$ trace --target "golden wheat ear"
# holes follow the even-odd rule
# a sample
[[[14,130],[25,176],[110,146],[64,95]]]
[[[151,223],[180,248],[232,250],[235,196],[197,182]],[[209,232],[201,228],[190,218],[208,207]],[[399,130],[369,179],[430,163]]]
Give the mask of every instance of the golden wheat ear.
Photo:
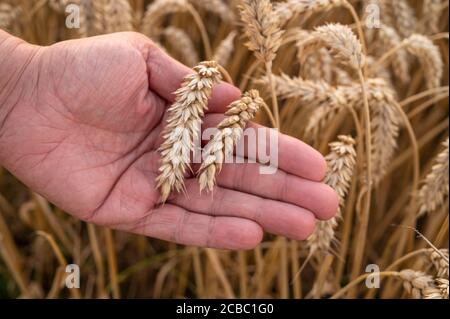
[[[308,245],[311,254],[318,252],[329,252],[331,244],[335,239],[335,230],[338,225],[339,220],[342,219],[341,210],[345,202],[345,197],[348,191],[354,171],[356,162],[356,152],[354,147],[355,143],[354,138],[344,135],[340,135],[337,141],[330,143],[331,152],[326,157],[328,165],[328,172],[325,178],[324,182],[335,190],[339,198],[339,210],[337,215],[328,221],[319,221],[316,225],[315,231],[308,239]]]
[[[159,149],[161,157],[161,164],[159,170],[159,175],[156,179],[157,187],[160,191],[162,201],[165,202],[172,191],[185,192],[184,179],[184,175],[190,167],[190,155],[194,148],[193,141],[198,134],[197,129],[198,124],[201,123],[214,84],[220,81],[221,75],[218,69],[217,63],[213,61],[205,61],[194,67],[195,73],[186,76],[181,86],[175,93],[176,97],[175,101],[168,110],[167,124],[163,131],[162,135],[164,140]]]
[[[218,131],[203,149],[205,159],[198,172],[198,179],[201,191],[205,190],[212,191],[216,182],[216,175],[220,172],[225,159],[229,155],[233,152],[234,145],[241,137],[247,122],[253,118],[258,110],[263,106],[264,101],[259,95],[258,90],[250,90],[243,95],[241,99],[230,104],[229,108],[225,114],[225,118],[217,125]]]

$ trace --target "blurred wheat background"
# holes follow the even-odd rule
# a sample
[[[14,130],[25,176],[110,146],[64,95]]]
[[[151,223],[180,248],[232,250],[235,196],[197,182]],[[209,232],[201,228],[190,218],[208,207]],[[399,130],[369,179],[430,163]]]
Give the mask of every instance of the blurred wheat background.
[[[267,6],[255,21],[238,10],[239,0],[115,0],[0,0],[0,27],[32,43],[46,45],[64,40],[120,31],[139,31],[150,37],[173,56],[191,67],[203,60],[214,59],[226,68],[233,82],[243,90],[257,88],[273,110],[260,111],[257,121],[270,126],[278,126],[282,132],[304,140],[326,154],[330,169],[326,182],[336,188],[342,198],[340,217],[318,225],[316,233],[305,243],[267,235],[261,245],[253,251],[232,252],[181,246],[143,237],[113,231],[78,221],[24,186],[0,166],[0,298],[186,298],[448,298],[448,208],[448,93],[448,0],[317,0],[259,1]],[[65,289],[65,265],[76,263],[81,268],[81,289]],[[364,283],[368,264],[376,264],[382,273],[381,289],[368,289]],[[66,6],[72,3],[80,6],[80,29],[66,29]],[[360,45],[365,64],[359,78],[351,59],[342,56]],[[272,39],[258,38],[262,20],[274,26]],[[271,57],[259,57],[253,43],[261,43],[274,51]],[[367,24],[375,7],[380,9],[380,28],[372,28]],[[372,184],[366,184],[369,166]],[[365,114],[365,96],[370,114]],[[370,125],[364,120],[370,115]],[[368,153],[367,142],[372,146]]]

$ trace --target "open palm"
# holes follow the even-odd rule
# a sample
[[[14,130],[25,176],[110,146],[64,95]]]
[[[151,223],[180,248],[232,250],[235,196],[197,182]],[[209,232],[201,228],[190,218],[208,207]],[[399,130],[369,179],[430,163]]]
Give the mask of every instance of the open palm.
[[[304,239],[313,231],[315,219],[328,219],[336,213],[338,201],[335,192],[320,182],[325,172],[325,163],[321,155],[301,141],[279,134],[279,169],[275,175],[259,175],[259,164],[226,164],[218,179],[218,185],[213,194],[200,194],[195,177],[186,179],[187,196],[181,194],[170,197],[167,203],[161,204],[155,181],[159,164],[158,147],[160,143],[165,111],[185,75],[192,71],[169,57],[146,37],[135,33],[118,33],[110,35],[60,43],[46,48],[38,48],[27,70],[28,81],[33,91],[24,95],[7,117],[0,136],[0,145],[9,152],[1,155],[2,164],[26,184],[58,206],[79,218],[97,224],[184,244],[233,249],[250,249],[261,241],[263,230],[295,239]],[[230,85],[223,83],[215,87],[205,122],[206,127],[217,123],[230,102],[239,98],[240,91]]]

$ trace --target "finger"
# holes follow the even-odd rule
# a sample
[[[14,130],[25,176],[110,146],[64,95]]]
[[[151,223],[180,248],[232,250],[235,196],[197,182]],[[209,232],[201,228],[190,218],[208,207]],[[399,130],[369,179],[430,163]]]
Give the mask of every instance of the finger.
[[[315,181],[321,181],[325,176],[327,164],[323,156],[313,148],[305,143],[297,139],[257,124],[253,123],[248,123],[245,133],[252,137],[250,133],[254,132],[255,140],[250,141],[250,137],[244,137],[243,142],[245,147],[235,152],[239,156],[253,159],[264,164],[274,165],[286,172],[301,177]],[[220,114],[209,114],[204,118],[203,130],[207,128],[214,127],[222,120],[224,116]],[[274,134],[271,140],[270,134]]]
[[[194,179],[190,179],[186,181],[187,196],[180,194],[169,201],[173,204],[198,213],[216,216],[223,216],[236,217],[248,219],[258,223],[264,230],[273,234],[285,236],[295,240],[304,240],[314,231],[315,223],[315,218],[313,214],[306,209],[286,203],[263,198],[249,194],[220,187],[215,187],[213,194],[199,193],[198,182]]]
[[[256,163],[246,163],[242,164],[224,164],[222,170],[217,178],[218,185],[227,188],[251,194],[265,198],[287,203],[302,207],[313,213],[318,219],[325,220],[332,218],[337,212],[339,201],[337,194],[332,188],[323,183],[312,181],[278,170],[274,174],[266,175],[260,173],[261,165]]]
[[[147,59],[147,64],[149,76],[149,88],[168,101],[173,102],[175,98],[174,92],[180,87],[185,76],[195,71],[177,61],[168,55],[159,48],[153,45],[153,48],[149,51]],[[208,112],[223,113],[230,103],[240,98],[240,92],[238,88],[224,82],[222,82],[214,86],[211,98],[209,99],[208,108]]]
[[[216,217],[195,213],[171,204],[165,204],[165,205],[147,214],[132,227],[129,231],[138,234],[186,245],[234,250],[253,249],[261,242],[263,233],[261,227],[256,223],[247,219],[232,217]]]

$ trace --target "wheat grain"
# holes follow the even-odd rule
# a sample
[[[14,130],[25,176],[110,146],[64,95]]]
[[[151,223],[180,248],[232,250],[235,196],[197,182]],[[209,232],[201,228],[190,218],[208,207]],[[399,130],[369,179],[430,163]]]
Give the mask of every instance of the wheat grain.
[[[430,39],[425,36],[417,34],[413,34],[413,35],[406,39],[404,44],[407,51],[414,56],[418,58],[423,68],[425,75],[426,80],[426,84],[428,88],[435,88],[440,86],[441,81],[443,74],[443,63],[439,48],[435,45],[433,43]]]
[[[161,20],[167,15],[179,12],[187,12],[189,4],[187,0],[157,0],[152,3],[148,5],[142,21],[141,32],[153,38],[157,36],[157,32],[160,28]]]
[[[179,192],[184,190],[184,175],[189,166],[190,153],[193,148],[193,140],[198,136],[197,127],[201,122],[204,112],[207,107],[207,102],[212,90],[213,85],[220,80],[221,76],[214,61],[202,62],[194,68],[195,73],[186,76],[180,89],[175,92],[176,100],[168,110],[167,124],[163,132],[164,141],[159,149],[161,156],[160,175],[156,178],[157,186],[161,192],[162,201],[165,202],[172,191],[175,190]]]
[[[224,21],[228,23],[232,23],[236,18],[234,13],[231,9],[226,3],[221,0],[191,0],[193,3],[200,7],[204,8],[204,9],[217,15]]]
[[[418,195],[419,210],[418,215],[421,216],[429,212],[433,212],[441,206],[442,206],[449,193],[449,181],[448,177],[449,171],[449,139],[447,138],[443,143],[443,149],[434,160],[431,170],[426,177],[421,188],[420,189]]]
[[[183,62],[185,62],[189,66],[193,66],[197,64],[199,60],[199,57],[193,42],[187,33],[183,30],[179,28],[175,27],[169,26],[162,31],[162,33],[165,37],[166,41],[170,44],[171,48],[177,52],[178,52],[181,57]]]
[[[217,62],[220,65],[225,66],[227,65],[234,50],[234,41],[237,34],[237,32],[235,31],[231,31],[224,40],[221,41],[214,54],[213,60]]]
[[[244,32],[248,40],[245,45],[252,51],[253,51],[257,59],[265,63],[273,61],[276,55],[276,53],[281,44],[282,36],[284,32],[280,29],[279,21],[277,16],[273,11],[272,5],[269,0],[243,0],[242,5],[239,6],[242,21],[244,25]]]
[[[448,276],[446,280],[446,278],[438,278],[435,280],[435,284],[437,288],[440,292],[440,297],[443,299],[449,299],[449,283]],[[434,298],[432,299],[436,299],[438,298]]]
[[[427,275],[420,271],[416,271],[408,269],[400,272],[398,277],[403,280],[403,284],[404,288],[413,298],[418,299],[422,299],[426,296],[441,296],[440,291],[437,289],[431,276]]]
[[[448,249],[440,249],[439,253],[438,251],[433,250],[429,255],[430,260],[434,267],[437,273],[437,277],[443,277],[448,278],[449,274],[449,266],[448,259],[449,253]]]
[[[356,153],[354,147],[355,142],[353,138],[349,136],[341,135],[336,142],[330,143],[330,152],[326,157],[328,165],[328,171],[326,176],[324,182],[335,190],[339,198],[339,209],[336,216],[327,221],[320,221],[316,224],[316,228],[313,234],[308,239],[308,243],[311,253],[319,252],[328,252],[331,244],[335,238],[335,230],[339,221],[342,217],[341,210],[344,205],[344,201],[350,185],[356,162]]]
[[[245,93],[240,100],[231,103],[228,109],[225,113],[225,118],[217,125],[218,131],[214,136],[209,143],[205,146],[203,151],[206,156],[199,170],[199,179],[200,191],[207,190],[212,191],[215,184],[215,176],[221,171],[222,165],[226,157],[232,154],[234,145],[241,137],[247,122],[252,119],[258,110],[262,107],[265,102],[259,95],[258,90],[252,90]]]

